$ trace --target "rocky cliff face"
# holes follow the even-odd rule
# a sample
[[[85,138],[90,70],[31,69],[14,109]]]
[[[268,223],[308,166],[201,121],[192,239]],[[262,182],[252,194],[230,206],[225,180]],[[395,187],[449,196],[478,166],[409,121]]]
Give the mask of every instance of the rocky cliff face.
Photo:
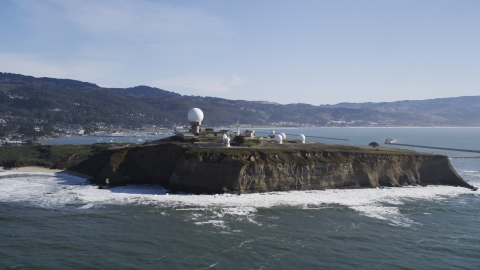
[[[70,169],[94,176],[99,184],[104,184],[106,178],[113,185],[136,183],[155,183],[163,185],[170,189],[198,193],[221,193],[225,192],[242,193],[295,190],[314,190],[332,188],[353,188],[433,184],[458,186],[473,188],[455,172],[446,156],[421,154],[376,153],[354,150],[350,151],[311,149],[306,150],[284,149],[198,149],[171,144],[167,144],[106,151],[89,159]]]

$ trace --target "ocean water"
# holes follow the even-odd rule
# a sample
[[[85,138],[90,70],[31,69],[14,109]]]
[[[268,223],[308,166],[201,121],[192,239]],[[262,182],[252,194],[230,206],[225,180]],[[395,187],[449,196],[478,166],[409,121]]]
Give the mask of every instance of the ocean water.
[[[171,194],[160,186],[128,186],[102,190],[86,183],[85,179],[62,173],[27,173],[5,172],[0,174],[0,269],[63,269],[67,268],[94,269],[352,269],[478,269],[480,265],[480,209],[479,192],[457,187],[439,186],[372,189],[281,192],[239,195],[205,195]],[[275,131],[293,134],[347,138],[351,141],[328,141],[324,142],[363,145],[375,140],[382,145],[388,136],[402,143],[473,149],[480,149],[480,128],[345,128],[319,129],[288,129]],[[474,158],[475,153],[468,153],[433,150],[437,153],[449,155],[453,166],[462,177],[474,185],[480,187],[480,159]],[[431,152],[426,149],[410,149]]]

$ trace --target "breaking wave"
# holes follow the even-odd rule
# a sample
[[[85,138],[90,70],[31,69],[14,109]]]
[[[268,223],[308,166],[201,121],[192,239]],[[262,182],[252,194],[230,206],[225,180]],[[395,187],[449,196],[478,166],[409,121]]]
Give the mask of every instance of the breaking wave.
[[[231,194],[203,195],[179,194],[171,194],[166,190],[159,186],[138,185],[117,187],[109,189],[99,189],[94,185],[89,184],[82,178],[63,173],[18,173],[7,172],[0,174],[0,201],[12,203],[23,203],[49,209],[54,209],[66,207],[82,210],[110,205],[145,205],[163,209],[172,209],[178,211],[187,211],[191,221],[200,226],[209,225],[223,229],[228,228],[228,223],[224,222],[224,217],[234,217],[238,219],[244,219],[261,227],[263,225],[254,219],[258,208],[289,207],[294,207],[302,209],[321,209],[333,205],[342,205],[368,217],[386,221],[389,225],[398,226],[409,226],[416,223],[401,213],[399,206],[408,201],[419,199],[435,201],[441,201],[453,196],[458,196],[464,194],[473,194],[478,196],[478,192],[459,187],[441,186],[361,189],[346,190],[301,191],[279,192],[235,195]],[[464,174],[473,173],[465,171]]]

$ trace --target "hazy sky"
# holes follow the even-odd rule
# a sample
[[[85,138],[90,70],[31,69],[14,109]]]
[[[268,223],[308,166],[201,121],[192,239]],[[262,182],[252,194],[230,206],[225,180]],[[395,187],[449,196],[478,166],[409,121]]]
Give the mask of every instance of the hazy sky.
[[[1,0],[0,5],[0,71],[43,77],[68,78],[91,82],[106,87],[130,87],[138,85],[149,85],[186,95],[214,96],[231,99],[266,100],[285,104],[289,103],[330,104],[342,102],[373,102],[475,95],[480,95],[480,1],[437,0],[427,1],[388,0],[370,1],[278,1],[207,1],[157,1],[137,0],[133,1],[15,0]]]

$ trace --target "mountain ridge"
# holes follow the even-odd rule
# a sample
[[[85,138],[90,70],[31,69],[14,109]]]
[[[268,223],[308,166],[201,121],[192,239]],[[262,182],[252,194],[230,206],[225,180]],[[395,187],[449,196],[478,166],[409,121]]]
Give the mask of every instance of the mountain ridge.
[[[96,122],[134,127],[147,124],[168,127],[176,125],[188,125],[185,115],[192,106],[201,108],[206,116],[203,124],[214,126],[229,125],[236,122],[255,125],[312,126],[480,126],[480,96],[442,98],[423,100],[407,100],[391,102],[340,103],[332,105],[314,105],[302,103],[282,104],[266,101],[231,100],[217,97],[188,96],[154,87],[142,85],[126,88],[105,88],[92,83],[68,79],[40,78],[18,74],[0,72],[0,118],[7,122],[12,122],[10,117],[24,117],[25,122],[46,121],[52,124],[73,124],[86,125]]]

